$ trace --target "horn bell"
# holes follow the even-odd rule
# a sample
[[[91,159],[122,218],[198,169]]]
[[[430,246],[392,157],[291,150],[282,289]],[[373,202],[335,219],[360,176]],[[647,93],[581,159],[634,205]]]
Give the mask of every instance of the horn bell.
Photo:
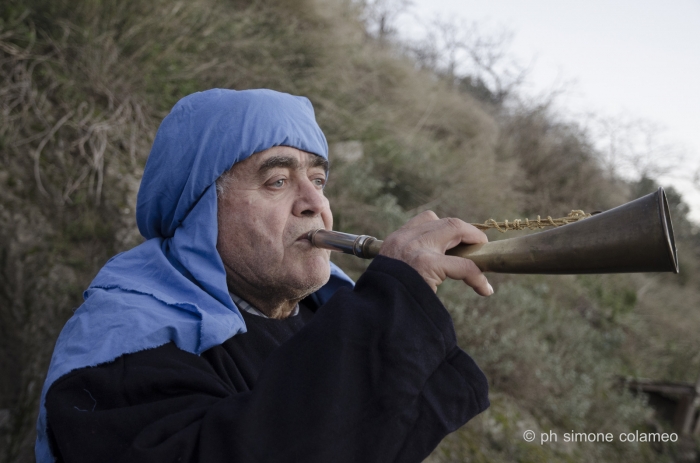
[[[679,272],[677,253],[668,203],[663,188],[659,188],[656,192],[585,219],[560,227],[526,236],[473,245],[459,245],[446,253],[472,260],[484,272],[527,274],[579,274],[647,272]]]

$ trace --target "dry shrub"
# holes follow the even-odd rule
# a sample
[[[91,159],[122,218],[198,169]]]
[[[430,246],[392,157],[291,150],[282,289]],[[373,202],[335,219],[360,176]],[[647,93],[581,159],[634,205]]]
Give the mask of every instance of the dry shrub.
[[[429,72],[416,69],[415,63],[363,34],[363,26],[356,18],[354,23],[347,20],[348,13],[339,6],[332,10],[338,23],[343,20],[343,43],[328,47],[322,61],[322,71],[310,95],[316,105],[319,120],[332,143],[352,140],[362,142],[364,156],[361,162],[348,163],[332,157],[333,169],[328,190],[337,219],[337,226],[351,232],[375,233],[385,236],[408,217],[423,210],[433,209],[441,216],[454,216],[474,221],[486,219],[488,215],[504,209],[501,204],[506,200],[510,178],[504,178],[496,157],[498,127],[493,117],[468,94],[457,92]]]
[[[624,443],[588,443],[548,446],[523,443],[522,433],[527,429],[554,431],[561,437],[564,432],[609,432],[614,434],[663,426],[671,433],[670,425],[656,422],[643,397],[637,397],[616,386],[617,375],[625,370],[625,360],[620,354],[627,339],[625,327],[618,321],[630,315],[636,301],[623,291],[634,289],[636,283],[623,275],[612,277],[616,282],[600,276],[532,277],[505,278],[495,287],[498,297],[480,298],[456,284],[449,284],[441,292],[441,298],[446,302],[456,324],[459,342],[476,360],[487,376],[496,399],[493,407],[474,423],[468,424],[454,437],[445,441],[434,454],[434,461],[538,461],[556,461],[567,458],[571,461],[658,461],[673,454],[674,446],[657,449],[649,445],[632,446]],[[490,443],[486,446],[477,444],[484,439]]]
[[[627,362],[624,374],[636,377],[695,383],[700,373],[700,341],[697,335],[697,328],[700,324],[700,315],[697,308],[700,303],[700,295],[694,286],[679,287],[672,283],[661,284],[656,278],[643,278],[644,283],[639,290],[639,300],[633,317],[626,320],[628,335],[626,339],[624,357]]]
[[[620,180],[608,178],[596,159],[596,153],[583,129],[574,124],[562,122],[545,106],[531,109],[523,108],[504,116],[503,135],[498,146],[499,157],[513,166],[517,171],[513,186],[519,196],[521,210],[528,214],[536,214],[557,216],[566,215],[571,209],[598,210],[606,210],[629,200],[626,189]]]
[[[0,456],[4,461],[32,461],[33,455],[34,425],[38,408],[38,398],[54,342],[63,323],[80,303],[80,294],[101,264],[113,253],[135,243],[133,208],[129,204],[138,180],[140,163],[153,126],[142,110],[142,104],[117,77],[122,73],[113,41],[103,38],[78,49],[70,44],[74,29],[64,23],[62,41],[39,36],[32,23],[17,19],[6,23],[0,38],[0,226],[0,308],[1,342],[0,407],[10,413]]]

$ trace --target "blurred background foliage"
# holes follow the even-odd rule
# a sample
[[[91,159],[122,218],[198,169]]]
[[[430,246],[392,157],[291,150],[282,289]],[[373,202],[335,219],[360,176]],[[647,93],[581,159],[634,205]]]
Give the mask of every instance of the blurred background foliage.
[[[81,293],[108,258],[141,242],[134,221],[135,194],[157,125],[177,100],[190,92],[216,87],[240,89],[266,87],[310,97],[330,144],[332,167],[328,190],[338,230],[385,236],[411,216],[426,209],[471,221],[567,214],[571,209],[604,210],[656,190],[654,177],[623,180],[604,166],[587,130],[551,110],[551,101],[525,101],[518,93],[519,73],[499,72],[482,58],[481,74],[455,75],[456,63],[445,64],[432,44],[402,44],[395,39],[390,22],[404,2],[331,0],[118,0],[4,0],[0,5],[0,462],[32,462],[39,394],[54,342],[64,322],[81,303]],[[619,375],[690,382],[700,373],[700,330],[697,227],[688,218],[688,207],[676,191],[667,188],[681,259],[681,275],[490,276],[497,294],[484,300],[457,283],[445,283],[439,294],[453,315],[461,344],[485,370],[492,387],[492,407],[443,442],[428,460],[433,462],[490,461],[675,461],[679,455],[678,445],[619,444],[526,444],[521,438],[524,429],[615,433],[639,430],[671,431],[670,423],[657,419],[643,396],[636,396],[619,387]],[[356,278],[368,263],[342,256],[336,260]],[[493,54],[494,41],[472,43],[474,56]]]

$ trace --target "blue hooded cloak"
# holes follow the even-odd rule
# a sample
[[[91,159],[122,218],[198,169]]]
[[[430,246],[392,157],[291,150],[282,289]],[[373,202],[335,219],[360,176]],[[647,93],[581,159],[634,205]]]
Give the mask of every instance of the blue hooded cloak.
[[[39,463],[55,461],[48,444],[45,396],[52,383],[72,370],[109,362],[123,355],[157,347],[172,342],[184,351],[199,354],[246,330],[243,318],[229,295],[224,267],[216,249],[217,235],[217,207],[216,180],[234,164],[274,146],[285,145],[328,158],[328,144],[316,122],[312,105],[307,99],[269,90],[239,91],[216,89],[187,96],[178,102],[160,126],[147,162],[138,195],[136,216],[139,229],[146,242],[109,260],[84,293],[85,301],[66,324],[58,338],[42,393],[37,427],[36,458]],[[330,281],[312,296],[317,303],[323,304],[338,288],[354,284],[341,270],[331,263]]]

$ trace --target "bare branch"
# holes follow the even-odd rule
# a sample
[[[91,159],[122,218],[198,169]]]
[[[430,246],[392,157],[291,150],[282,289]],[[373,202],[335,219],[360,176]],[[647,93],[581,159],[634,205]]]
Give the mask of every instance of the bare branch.
[[[614,118],[598,118],[593,120],[591,130],[593,137],[597,142],[597,151],[601,165],[606,169],[611,177],[618,175],[626,179],[655,178],[672,174],[678,167],[684,159],[684,152],[679,146],[665,139],[663,127],[648,120],[630,118],[626,116],[619,116]]]
[[[424,39],[415,43],[409,47],[410,54],[423,66],[442,74],[454,87],[461,86],[469,90],[481,89],[489,94],[489,99],[499,103],[512,95],[524,83],[530,68],[521,66],[507,51],[513,37],[512,32],[502,29],[490,34],[485,33],[476,22],[469,23],[461,19],[452,17],[447,19],[436,17],[425,26],[427,31]]]
[[[395,25],[397,19],[409,9],[414,3],[410,0],[362,0],[358,2],[363,10],[363,17],[367,29],[369,33],[374,35],[381,40],[386,40],[396,35],[397,31]]]

